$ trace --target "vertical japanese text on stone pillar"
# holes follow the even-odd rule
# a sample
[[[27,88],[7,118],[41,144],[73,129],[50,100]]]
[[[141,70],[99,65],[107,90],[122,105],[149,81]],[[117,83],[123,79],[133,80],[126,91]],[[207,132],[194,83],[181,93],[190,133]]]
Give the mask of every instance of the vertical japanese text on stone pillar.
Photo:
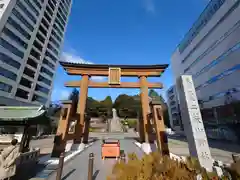
[[[206,135],[199,106],[193,81],[191,76],[187,75],[183,75],[178,79],[177,84],[179,96],[181,112],[184,126],[185,133],[187,137],[189,145],[189,151],[191,156],[197,156],[201,165],[207,169],[211,170],[213,164],[211,155]]]

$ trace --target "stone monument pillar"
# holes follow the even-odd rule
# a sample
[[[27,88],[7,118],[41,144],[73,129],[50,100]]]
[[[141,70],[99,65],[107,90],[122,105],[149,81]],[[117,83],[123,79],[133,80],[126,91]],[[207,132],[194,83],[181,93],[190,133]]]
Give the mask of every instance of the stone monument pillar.
[[[198,158],[199,161],[201,166],[205,168],[209,171],[212,171],[213,164],[213,160],[211,155],[207,138],[204,127],[200,110],[193,81],[191,76],[189,75],[184,75],[179,77],[177,81],[177,86],[179,95],[180,105],[181,114],[184,127],[184,131],[188,141],[189,147],[189,151],[191,156]]]
[[[114,109],[112,109],[113,117],[110,121],[110,132],[120,132],[124,131],[122,129],[122,125],[120,121],[120,119],[117,115],[116,109],[112,108]]]

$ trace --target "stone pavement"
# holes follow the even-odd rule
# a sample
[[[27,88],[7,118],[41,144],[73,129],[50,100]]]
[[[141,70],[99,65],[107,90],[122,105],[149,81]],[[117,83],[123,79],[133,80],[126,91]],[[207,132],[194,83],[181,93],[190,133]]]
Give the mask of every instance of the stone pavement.
[[[232,153],[240,153],[240,147],[239,145],[228,142],[225,142],[213,140],[209,140],[208,142],[209,142],[210,149],[212,156],[215,160],[219,160],[225,163],[232,163]],[[189,156],[188,142],[187,144],[186,140],[179,140],[171,138],[168,139],[170,152],[176,155],[181,156]]]
[[[91,138],[104,139],[125,139],[130,138],[128,139],[133,138],[131,139],[136,138],[138,138],[138,136],[135,132],[131,132],[131,131],[129,132],[110,132],[112,133],[104,132],[100,133],[98,132],[93,132],[89,133],[89,137]]]
[[[94,180],[105,180],[107,176],[111,174],[111,172],[112,168],[116,161],[115,159],[105,159],[104,162],[101,158],[101,142],[102,141],[98,140],[90,147],[77,156],[71,161],[68,163],[64,165],[62,180],[85,180],[87,179],[88,167],[88,158],[90,153],[94,153],[95,158],[94,161]],[[120,147],[126,154],[133,153],[133,152],[140,157],[142,157],[144,153],[134,144],[134,140],[126,139],[124,140],[120,140]],[[56,178],[56,173],[54,173],[47,179],[50,180],[55,180]]]

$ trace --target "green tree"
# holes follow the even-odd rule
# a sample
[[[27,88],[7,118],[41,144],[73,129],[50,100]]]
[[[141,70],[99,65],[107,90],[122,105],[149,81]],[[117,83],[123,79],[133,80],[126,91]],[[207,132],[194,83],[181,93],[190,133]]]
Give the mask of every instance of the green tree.
[[[137,117],[137,114],[139,110],[140,105],[139,100],[138,102],[134,96],[129,96],[125,94],[120,94],[116,99],[113,106],[117,111],[119,116],[122,117],[128,116],[129,117]]]
[[[163,110],[164,122],[167,127],[170,127],[170,121],[169,117],[167,104],[165,102],[164,98],[155,91],[156,90],[151,89],[149,92],[149,97],[150,97],[155,100],[160,102],[160,103],[162,106]]]
[[[92,117],[99,117],[99,113],[98,109],[100,108],[100,102],[96,100],[91,97],[89,97],[87,98],[86,107],[86,112]]]
[[[79,90],[78,90],[75,88],[74,88],[69,96],[69,98],[68,99],[72,101],[73,101],[73,108],[74,106],[73,112],[76,112],[77,110],[79,98]]]
[[[112,111],[113,105],[112,101],[111,96],[107,96],[104,100],[100,102],[101,106],[104,108],[105,108],[106,113],[107,117],[112,117]]]
[[[155,90],[151,89],[149,92],[149,97],[150,97],[155,100],[160,102],[162,104],[160,105],[165,105],[165,101],[163,97],[156,92]]]

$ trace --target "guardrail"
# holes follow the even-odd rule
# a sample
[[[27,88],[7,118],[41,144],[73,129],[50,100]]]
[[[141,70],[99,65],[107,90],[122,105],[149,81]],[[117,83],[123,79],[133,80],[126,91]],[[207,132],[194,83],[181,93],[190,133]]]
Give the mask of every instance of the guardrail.
[[[28,161],[32,161],[37,162],[38,160],[38,158],[40,154],[40,149],[39,148],[32,151],[20,154],[20,155],[17,161],[17,167],[18,165],[22,165],[28,163],[30,162]]]

